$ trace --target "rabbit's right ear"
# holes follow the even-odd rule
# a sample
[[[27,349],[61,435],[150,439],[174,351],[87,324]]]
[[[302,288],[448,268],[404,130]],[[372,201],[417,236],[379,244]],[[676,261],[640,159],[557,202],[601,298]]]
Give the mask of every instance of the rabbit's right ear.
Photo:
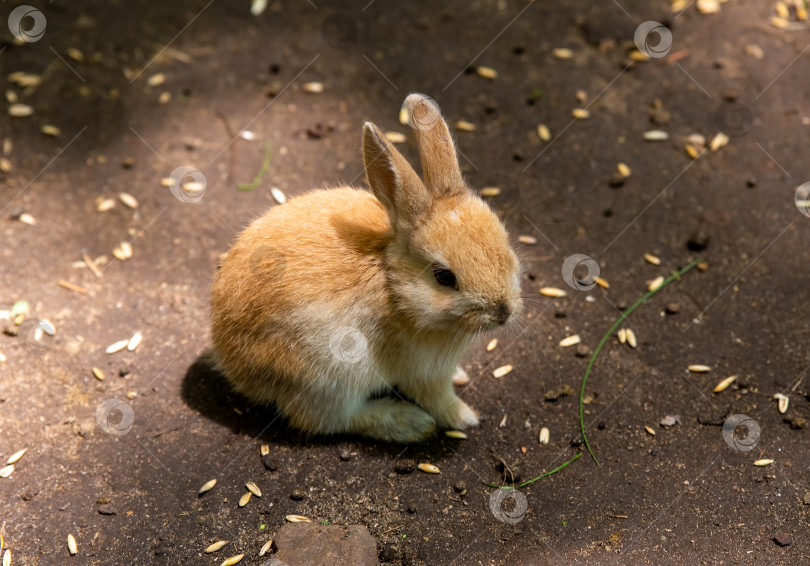
[[[362,142],[364,163],[368,183],[375,197],[386,207],[393,227],[398,230],[410,227],[421,213],[429,208],[431,201],[431,196],[424,184],[408,162],[386,139],[374,124],[367,121],[364,125]]]

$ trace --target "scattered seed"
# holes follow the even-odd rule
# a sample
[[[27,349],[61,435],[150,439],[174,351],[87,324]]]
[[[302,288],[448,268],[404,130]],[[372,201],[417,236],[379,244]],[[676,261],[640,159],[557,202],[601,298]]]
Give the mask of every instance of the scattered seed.
[[[698,364],[688,365],[688,370],[693,373],[705,373],[711,371],[711,367],[704,365]]]
[[[84,295],[88,295],[88,291],[82,287],[65,280],[57,280],[57,285],[64,288]]]
[[[546,142],[550,141],[551,137],[551,133],[549,129],[546,125],[542,124],[537,126],[537,133],[539,137],[542,141]]]
[[[286,195],[277,187],[272,187],[270,190],[271,195],[277,204],[284,204],[287,200]]]
[[[445,431],[445,435],[448,437],[456,439],[465,439],[467,438],[467,434],[462,431],[454,430],[447,430],[449,431]]]
[[[240,508],[246,506],[250,500],[252,494],[250,492],[246,492],[240,499],[238,504]]]
[[[124,340],[120,340],[108,346],[104,353],[112,354],[120,351],[127,347],[130,340],[126,339]]]
[[[713,391],[716,393],[722,392],[727,388],[738,378],[735,374],[724,379],[718,383],[715,387]]]
[[[10,550],[6,549],[3,556],[3,566],[11,566],[11,554]]]
[[[261,15],[265,10],[267,6],[267,0],[252,0],[251,7],[250,11],[252,15],[257,17]]]
[[[645,253],[643,257],[649,263],[653,265],[659,265],[661,264],[661,260],[657,256],[647,253]]]
[[[67,537],[67,544],[69,552],[72,555],[76,555],[78,551],[77,547],[77,543],[74,536],[70,533]]]
[[[645,426],[644,428],[646,432],[653,436],[655,436],[656,432],[655,434],[655,430],[648,426]]]
[[[578,108],[576,108],[572,110],[572,116],[576,119],[588,119],[590,116],[590,112],[586,109]]]
[[[224,547],[229,542],[227,541],[221,540],[212,544],[206,548],[204,552],[207,553],[212,553],[217,551]]]
[[[554,57],[560,60],[570,60],[573,56],[573,51],[568,48],[555,48],[551,51]]]
[[[653,291],[659,288],[664,282],[665,278],[663,276],[659,276],[654,279],[649,281],[648,284],[648,291]]]
[[[637,346],[637,340],[635,334],[633,330],[628,328],[627,330],[626,328],[626,338],[628,345],[632,348],[636,348]]]
[[[194,181],[189,181],[191,182],[184,183],[181,188],[187,194],[192,197],[196,196],[202,193],[206,190],[206,185],[202,183]]]
[[[8,108],[8,115],[15,117],[26,117],[32,115],[34,110],[32,106],[24,104],[16,103],[14,104],[10,104]]]
[[[496,338],[492,338],[494,339],[490,340],[486,347],[486,351],[489,352],[493,350],[497,347],[498,343],[498,339]]]
[[[36,224],[36,220],[31,214],[27,213],[22,213],[18,218],[19,221],[25,224],[30,225],[32,226]]]
[[[4,157],[0,157],[0,172],[4,173],[8,173],[13,169],[11,161]]]
[[[148,86],[153,87],[158,86],[162,84],[166,81],[166,77],[164,73],[158,73],[148,78],[146,82]]]
[[[61,130],[57,127],[49,124],[46,124],[41,127],[41,132],[46,135],[50,136],[55,137],[59,136],[61,134]]]
[[[285,518],[287,521],[292,523],[299,522],[311,522],[313,521],[309,518],[304,516],[298,515],[287,515]]]
[[[127,350],[130,351],[134,351],[140,344],[142,342],[143,336],[140,332],[136,332],[128,341]]]
[[[518,240],[522,243],[529,245],[534,245],[537,243],[537,239],[535,237],[527,235],[522,235],[518,237]]]
[[[249,491],[254,495],[257,497],[261,498],[262,497],[262,493],[259,487],[254,482],[250,481],[249,481],[245,484],[248,491]]]
[[[789,407],[789,397],[780,393],[774,395],[773,399],[776,399],[778,402],[778,409],[780,414],[786,413]]]
[[[0,363],[4,363],[7,361],[7,357],[1,351],[0,353]]]
[[[1,469],[0,470],[0,478],[7,478],[13,473],[14,469],[14,465],[7,465]]]
[[[569,336],[565,338],[559,342],[559,346],[564,347],[569,347],[580,343],[581,339],[579,335],[575,334],[576,335]]]
[[[260,446],[260,454],[261,456],[265,456],[269,454],[270,453],[270,449],[269,445],[265,444]]]
[[[498,74],[496,70],[492,68],[484,66],[477,66],[476,69],[476,73],[480,76],[487,79],[493,80],[497,78]]]
[[[499,379],[503,377],[509,373],[513,370],[513,366],[508,364],[498,368],[494,370],[492,374],[494,378]]]
[[[631,170],[629,166],[622,162],[620,162],[617,166],[617,170],[620,175],[625,178],[627,178],[631,176]]]
[[[100,381],[102,381],[105,379],[105,375],[103,371],[99,368],[93,366],[92,371],[93,375]]]
[[[788,19],[790,17],[790,13],[788,7],[784,2],[779,1],[775,3],[775,8],[778,16],[784,19]]]
[[[101,200],[98,204],[96,208],[98,212],[105,212],[111,210],[115,205],[114,199],[110,198],[106,198]]]
[[[542,427],[539,434],[539,443],[545,445],[549,444],[550,438],[550,432],[548,428],[546,427]]]
[[[103,272],[98,268],[96,261],[95,261],[86,254],[82,253],[82,258],[85,265],[93,272],[96,277],[100,278],[103,276]]]
[[[626,342],[626,329],[622,329],[624,328],[618,330],[618,335],[617,333],[619,343],[621,344],[625,344]]]
[[[762,467],[762,466],[766,466],[770,465],[774,463],[774,459],[770,459],[764,458],[763,459],[759,459],[754,462],[754,465]]]
[[[402,106],[399,113],[398,118],[400,124],[403,125],[408,125],[409,123],[409,116],[407,108],[404,106]]]
[[[664,141],[669,139],[669,135],[666,131],[660,130],[652,130],[646,131],[643,135],[643,139],[649,141]]]
[[[172,177],[162,177],[160,181],[160,186],[168,188],[174,185],[175,181]]]
[[[595,277],[595,282],[601,287],[607,289],[610,287],[609,283],[604,279],[600,277]]]
[[[137,397],[137,395],[138,395],[136,391],[127,391],[125,395],[127,399],[131,400]]]
[[[390,142],[396,144],[405,142],[407,138],[403,133],[395,131],[389,131],[384,134],[386,139]]]
[[[757,59],[761,59],[764,57],[764,53],[761,47],[755,44],[749,44],[745,46],[744,50],[746,54],[753,57]]]
[[[119,200],[125,205],[130,208],[134,209],[138,208],[139,204],[135,197],[130,194],[125,192],[118,193]]]
[[[557,288],[549,287],[544,287],[539,290],[540,294],[549,297],[557,298],[566,296],[567,295],[566,291]]]
[[[201,495],[209,491],[216,485],[217,481],[217,479],[212,479],[207,482],[199,489],[198,494],[199,495]]]
[[[472,123],[468,121],[464,120],[458,120],[455,124],[455,126],[458,130],[467,132],[471,132],[475,130],[476,126]]]
[[[222,562],[220,566],[233,566],[240,562],[243,558],[245,554],[241,554],[230,557]]]
[[[480,189],[479,194],[484,197],[492,197],[497,196],[501,194],[501,189],[497,187],[487,187]]]
[[[5,94],[7,102],[10,104],[13,104],[18,102],[18,96],[16,92],[10,89],[8,89]]]
[[[308,82],[303,85],[303,90],[308,93],[314,93],[312,94],[322,93],[324,89],[323,84],[319,82]]]
[[[650,56],[636,49],[635,49],[630,52],[629,56],[632,61],[641,62],[645,62],[650,60]]]
[[[121,242],[112,252],[113,256],[120,261],[124,261],[132,257],[133,252],[131,244],[127,242]]]
[[[730,140],[729,136],[722,132],[718,132],[711,141],[709,145],[709,149],[714,152],[727,145]]]
[[[272,538],[270,540],[265,543],[261,548],[258,554],[258,556],[263,556],[271,549],[273,542]]]
[[[426,473],[435,474],[439,474],[440,472],[439,468],[434,465],[427,463],[421,463],[416,467],[420,470]]]
[[[690,143],[686,143],[684,147],[685,150],[687,154],[690,158],[694,160],[695,159],[699,156],[699,153],[696,147]]]
[[[166,104],[170,101],[172,97],[172,93],[169,91],[164,91],[159,95],[158,102],[161,104]]]
[[[72,47],[66,48],[66,54],[72,59],[78,62],[82,62],[84,59],[84,55],[79,49]]]
[[[5,464],[10,465],[15,464],[16,462],[20,460],[27,450],[28,449],[22,449],[10,456]]]
[[[503,418],[502,419],[499,424],[499,428],[503,428],[505,427],[507,422],[508,414],[504,414]]]
[[[708,270],[709,266],[710,265],[706,262],[702,262],[697,265],[697,269],[702,272],[704,272]]]

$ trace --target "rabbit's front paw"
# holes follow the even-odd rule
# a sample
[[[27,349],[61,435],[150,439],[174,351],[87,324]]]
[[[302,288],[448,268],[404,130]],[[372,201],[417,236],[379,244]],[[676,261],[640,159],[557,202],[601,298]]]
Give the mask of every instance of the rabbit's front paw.
[[[459,430],[475,427],[479,424],[479,419],[477,413],[467,404],[459,399],[455,402],[442,418],[436,418],[444,428]]]

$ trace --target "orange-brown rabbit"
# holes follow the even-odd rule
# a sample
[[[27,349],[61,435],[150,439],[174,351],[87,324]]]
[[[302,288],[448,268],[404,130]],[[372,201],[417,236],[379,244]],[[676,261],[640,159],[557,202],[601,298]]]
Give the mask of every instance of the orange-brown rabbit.
[[[485,203],[467,187],[461,175],[452,138],[435,102],[422,94],[411,94],[404,102],[418,144],[425,182],[373,124],[364,124],[362,146],[367,179],[372,192],[346,187],[311,192],[272,208],[243,232],[224,261],[212,288],[212,333],[217,364],[237,390],[258,403],[274,403],[295,427],[311,433],[354,433],[386,441],[415,442],[430,436],[437,426],[459,430],[479,424],[476,413],[453,391],[453,378],[465,376],[458,361],[479,333],[509,322],[521,311],[518,261],[501,222]],[[410,401],[381,397],[395,388]]]

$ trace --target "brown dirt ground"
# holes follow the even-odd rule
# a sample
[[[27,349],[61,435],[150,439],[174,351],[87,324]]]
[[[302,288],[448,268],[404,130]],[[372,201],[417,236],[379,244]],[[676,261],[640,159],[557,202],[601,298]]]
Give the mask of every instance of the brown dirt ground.
[[[29,118],[0,117],[1,137],[13,140],[12,171],[1,177],[0,310],[27,299],[33,317],[51,320],[57,332],[46,353],[36,356],[22,339],[0,334],[0,457],[28,448],[9,479],[0,479],[0,528],[16,564],[219,564],[225,555],[247,553],[243,564],[262,564],[256,552],[291,512],[338,524],[363,524],[378,538],[382,559],[405,564],[808,564],[810,436],[784,420],[810,417],[807,378],[791,389],[808,367],[807,274],[810,221],[794,207],[794,190],[810,178],[807,150],[810,133],[809,32],[771,27],[772,4],[749,0],[726,2],[718,15],[701,16],[693,5],[676,18],[665,2],[628,1],[391,3],[273,2],[260,18],[248,14],[248,1],[118,2],[31,2],[48,18],[40,41],[19,46],[5,30],[0,77],[36,112]],[[519,250],[528,270],[523,289],[534,296],[523,325],[496,333],[501,345],[490,354],[480,344],[466,362],[474,381],[461,393],[486,419],[464,442],[443,437],[412,447],[387,446],[356,439],[309,439],[289,430],[267,410],[248,406],[198,359],[209,343],[207,294],[218,257],[247,223],[269,206],[271,185],[294,195],[316,186],[363,181],[358,139],[364,119],[398,131],[397,110],[410,90],[432,94],[450,121],[464,118],[477,124],[477,131],[456,136],[469,183],[505,190],[493,202],[513,234],[532,234],[540,243]],[[638,349],[608,341],[589,380],[586,424],[601,467],[584,456],[564,470],[522,489],[528,512],[517,524],[501,523],[488,508],[500,458],[528,479],[581,453],[576,395],[545,401],[546,393],[567,385],[577,389],[588,361],[556,343],[577,332],[591,352],[618,315],[616,305],[632,304],[652,277],[668,274],[699,255],[710,265],[663,290],[630,318]],[[563,287],[562,260],[575,252],[594,257],[610,285],[552,301],[536,293],[543,284]],[[691,161],[683,149],[683,136],[698,132],[711,138],[723,124],[731,100],[747,109],[751,117],[726,147]],[[673,31],[669,57],[627,66],[635,28],[648,19],[663,22]],[[199,205],[176,200],[158,181],[183,164],[196,167],[207,176],[207,191]],[[734,451],[724,442],[719,425],[733,412],[748,415],[762,428],[759,443],[749,452]],[[97,407],[111,397],[130,406],[135,423],[126,435],[107,434],[96,421]],[[133,258],[105,266],[102,279],[72,264],[86,254],[106,257],[122,241],[132,241]],[[656,99],[669,114],[669,142],[643,142]],[[96,213],[96,199],[125,190],[137,198],[141,206]],[[394,463],[403,457],[435,463],[442,474],[394,474]],[[236,183],[251,182],[262,163],[265,141],[271,144],[272,166],[254,191],[236,191]],[[145,337],[137,351],[106,355],[104,348],[140,329]],[[15,70],[43,75],[43,83],[31,93],[6,81]],[[236,504],[248,479],[260,484],[265,496],[240,510]],[[619,161],[634,171],[619,189],[608,185]],[[266,471],[258,454],[261,443],[269,444],[278,470]],[[483,64],[500,72],[494,82],[464,71]],[[547,123],[556,139],[543,145],[534,131],[538,123]],[[711,393],[716,382],[735,373],[739,379],[722,394]],[[591,119],[571,122],[571,109],[590,104]],[[772,395],[790,393],[790,409],[781,416]],[[218,538],[232,541],[213,557],[201,551]],[[68,558],[65,539],[71,532],[79,542],[79,557]],[[551,49],[565,46],[575,53],[570,61],[554,59]],[[61,278],[88,290],[84,296],[56,286]],[[195,491],[213,476],[220,483],[201,499]],[[506,362],[516,368],[497,381],[490,370]],[[322,81],[323,95],[304,93],[306,81]],[[242,127],[255,132],[257,141],[231,140]],[[709,374],[687,374],[692,362],[713,366]],[[666,429],[657,424],[667,415],[680,415],[680,424]],[[55,139],[39,133],[43,123],[62,129]],[[549,446],[536,441],[542,425],[552,432]],[[12,218],[22,211],[38,220],[33,227]],[[643,262],[646,251],[662,257],[660,268]],[[166,83],[152,88],[146,78],[165,72]],[[417,156],[411,137],[401,149],[412,160]],[[86,54],[81,63],[67,57],[71,46]],[[782,548],[772,540],[787,533],[793,543]],[[146,70],[130,84],[123,70]],[[102,383],[91,375],[94,365],[108,374]],[[680,312],[664,316],[664,305],[675,302]],[[754,467],[756,458],[774,458],[769,467]],[[765,57],[751,56],[748,45],[759,45]],[[289,497],[296,488],[307,492],[300,502]],[[467,485],[462,497],[452,487],[461,480]]]

